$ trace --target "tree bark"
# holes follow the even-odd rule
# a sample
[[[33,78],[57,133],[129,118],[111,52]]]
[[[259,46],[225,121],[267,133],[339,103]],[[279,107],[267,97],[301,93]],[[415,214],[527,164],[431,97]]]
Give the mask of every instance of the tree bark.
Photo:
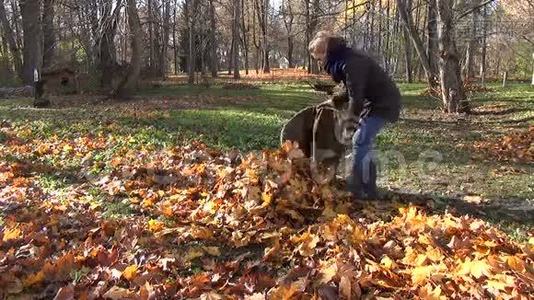
[[[165,0],[164,4],[163,23],[163,34],[161,54],[160,63],[160,75],[163,80],[165,80],[168,69],[168,57],[167,57],[169,45],[170,29],[170,20],[171,14],[170,16],[171,5],[170,0]]]
[[[112,12],[112,2],[104,2],[102,9],[102,15],[100,25],[97,34],[98,38],[97,41],[99,57],[99,70],[101,74],[100,82],[100,86],[106,90],[111,90],[113,87],[112,83],[115,75],[114,71],[117,65],[116,60],[116,52],[115,39],[120,9],[123,0],[117,0],[116,8]]]
[[[445,111],[449,113],[468,112],[469,108],[465,100],[465,95],[461,78],[461,73],[458,52],[456,46],[454,35],[453,18],[453,3],[449,0],[437,0],[438,30],[438,41],[440,56],[439,66],[441,90],[443,104]]]
[[[270,4],[269,6],[269,0],[255,0],[255,4],[258,17],[258,21],[261,32],[261,38],[262,62],[262,69],[263,73],[270,73],[270,68],[269,53],[270,51],[267,37],[268,31],[268,16]]]
[[[0,24],[2,27],[7,44],[12,58],[14,69],[18,77],[22,80],[24,80],[23,73],[23,66],[19,47],[17,45],[15,33],[9,23],[7,17],[3,0],[0,0]]]
[[[24,84],[32,84],[34,80],[34,70],[37,69],[40,73],[42,66],[42,46],[43,48],[42,41],[41,14],[40,0],[21,0],[20,5],[22,15],[23,33],[24,48],[23,49],[23,80]]]
[[[242,13],[241,16],[242,21],[241,26],[242,30],[243,42],[244,60],[245,74],[248,75],[249,73],[249,53],[248,36],[249,28],[248,30],[246,25],[247,25],[245,21],[245,14],[246,14],[248,18],[249,13],[245,5],[245,0],[241,0]]]
[[[53,66],[53,61],[55,57],[56,51],[56,39],[54,25],[55,10],[54,8],[55,0],[43,0],[43,34],[44,40],[43,63],[43,68],[48,68]]]
[[[178,75],[179,64],[178,57],[178,53],[177,36],[176,38],[177,32],[176,28],[177,16],[177,0],[175,0],[174,5],[174,11],[173,16],[174,14],[173,23],[173,39],[172,37],[173,42],[173,46],[174,64],[174,75]]]
[[[211,74],[214,79],[218,76],[218,71],[217,63],[218,61],[217,56],[217,52],[216,29],[216,24],[214,0],[209,0],[210,20],[210,40],[211,44],[210,53],[210,59],[211,63],[210,64]]]
[[[283,5],[283,19],[286,30],[287,36],[287,48],[288,46],[287,53],[288,67],[293,69],[294,65],[294,61],[293,59],[294,47],[293,26],[295,17],[291,0],[287,0]]]
[[[408,29],[405,25],[403,33],[405,50],[405,73],[406,79],[408,83],[412,83],[413,81],[412,57],[412,47],[410,39],[410,34]],[[411,0],[407,0],[406,4],[406,8],[407,12],[412,10],[412,2]]]
[[[132,53],[131,56],[130,67],[125,77],[113,94],[114,97],[121,99],[126,99],[130,97],[138,82],[141,71],[143,34],[139,17],[138,11],[135,0],[126,0],[127,7],[126,8],[130,32]]]
[[[477,22],[478,12],[477,8],[479,5],[479,1],[473,1],[472,6],[473,6],[473,10],[471,18],[471,24],[469,32],[469,40],[466,51],[465,72],[464,77],[466,81],[471,81],[474,77],[474,60],[475,54],[477,47]]]
[[[435,86],[437,85],[438,70],[438,55],[437,32],[437,23],[436,0],[429,0],[427,10],[427,48],[426,50],[428,62],[432,79],[432,85]]]
[[[487,63],[486,65],[487,44],[487,14],[486,7],[484,7],[482,17],[483,21],[482,38],[481,53],[480,74],[481,85],[485,87],[486,75],[486,71]]]
[[[233,76],[235,80],[240,78],[240,58],[239,60],[240,52],[240,34],[241,12],[241,1],[234,1],[234,13],[233,36],[234,47],[233,52],[233,62],[234,72]]]
[[[194,21],[196,14],[196,8],[198,0],[189,0],[184,3],[186,10],[186,19],[188,31],[188,82],[190,84],[194,84],[195,80],[195,75],[196,67],[195,69],[196,59],[196,52],[194,47],[196,34],[195,31],[195,21]]]

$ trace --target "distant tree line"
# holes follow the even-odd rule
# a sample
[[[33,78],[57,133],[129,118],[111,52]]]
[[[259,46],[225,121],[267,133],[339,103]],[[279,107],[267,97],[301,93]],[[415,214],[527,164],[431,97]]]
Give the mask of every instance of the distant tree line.
[[[451,112],[465,111],[469,109],[463,87],[466,82],[483,84],[487,81],[501,76],[505,72],[511,77],[528,79],[532,71],[532,50],[534,46],[534,5],[532,0],[380,0],[374,1],[352,0],[82,0],[0,0],[0,84],[20,82],[31,85],[34,69],[43,70],[66,66],[89,76],[96,87],[122,96],[132,92],[140,77],[164,79],[171,74],[186,73],[191,84],[198,82],[199,77],[216,77],[224,71],[238,79],[242,72],[268,73],[275,67],[301,68],[317,74],[321,67],[309,55],[307,45],[316,31],[327,29],[344,36],[351,45],[368,52],[396,79],[409,82],[424,81],[443,101],[445,110]]]

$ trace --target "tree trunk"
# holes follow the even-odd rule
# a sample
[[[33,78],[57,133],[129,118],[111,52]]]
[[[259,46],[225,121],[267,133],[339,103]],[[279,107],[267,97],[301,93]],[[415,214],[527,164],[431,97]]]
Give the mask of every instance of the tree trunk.
[[[310,4],[310,0],[304,0],[305,8],[305,42],[306,54],[306,58],[308,73],[312,73],[312,61],[313,61],[312,57],[308,48],[308,46],[311,41],[311,34],[312,36],[311,27],[311,21]]]
[[[410,34],[407,27],[405,25],[403,33],[405,50],[405,67],[406,79],[408,83],[412,83],[413,81],[412,57],[412,46],[410,40]],[[412,9],[412,2],[411,0],[407,0],[406,7],[407,11],[411,11]]]
[[[143,34],[135,0],[126,0],[127,7],[126,7],[130,32],[132,53],[129,70],[125,77],[113,94],[114,97],[122,99],[126,99],[130,97],[138,82],[141,71]]]
[[[241,16],[242,21],[241,25],[242,31],[243,41],[244,61],[245,72],[247,76],[249,73],[249,57],[248,36],[248,30],[246,26],[245,18],[245,14],[249,15],[248,10],[246,10],[245,1],[246,0],[241,0],[242,13]]]
[[[6,41],[8,45],[10,53],[12,57],[14,69],[18,77],[22,80],[24,80],[23,71],[23,66],[21,58],[20,50],[17,44],[16,40],[15,33],[9,23],[7,17],[3,0],[0,0],[0,24],[2,27]]]
[[[159,73],[160,77],[164,80],[166,79],[168,60],[167,56],[168,50],[168,44],[170,33],[170,0],[164,0],[163,27],[163,35],[161,51],[160,56],[160,68]]]
[[[437,23],[436,0],[429,0],[428,6],[427,17],[427,47],[426,51],[431,78],[431,86],[437,86],[438,70],[438,55],[437,32]]]
[[[483,22],[481,53],[480,74],[481,85],[485,87],[486,75],[486,64],[487,42],[487,15],[486,6],[484,6],[483,11],[482,20],[483,18]]]
[[[465,95],[461,78],[459,59],[454,37],[453,16],[453,3],[449,0],[437,0],[438,30],[438,41],[440,56],[439,67],[442,98],[443,104],[446,112],[451,113],[468,112],[469,108],[465,100]]]
[[[112,83],[115,75],[116,64],[116,56],[115,37],[117,29],[120,7],[122,4],[122,0],[117,0],[116,8],[112,12],[112,2],[105,2],[102,10],[102,14],[99,32],[96,34],[100,37],[97,41],[99,56],[99,70],[101,74],[100,82],[100,86],[106,90],[111,90],[113,87]]]
[[[37,69],[40,73],[42,65],[42,41],[41,14],[40,16],[41,9],[39,0],[21,0],[20,5],[22,15],[23,33],[24,48],[23,49],[23,83],[30,85],[34,82],[34,70]]]
[[[413,83],[413,79],[412,58],[412,46],[410,40],[409,34],[407,29],[405,28],[403,34],[404,38],[405,50],[405,73],[406,79],[408,83]]]
[[[186,19],[188,26],[188,47],[189,45],[188,54],[188,84],[194,84],[195,80],[195,64],[196,54],[194,44],[194,39],[195,37],[194,30],[195,25],[194,18],[196,15],[196,4],[197,0],[190,0],[185,2],[186,10]]]
[[[217,56],[217,52],[216,29],[216,18],[215,11],[214,0],[210,0],[209,2],[210,18],[210,40],[211,44],[210,53],[211,58],[210,56],[211,65],[210,63],[211,74],[213,78],[217,77],[218,75],[218,71],[217,63],[218,61]]]
[[[43,64],[43,68],[48,68],[53,66],[53,61],[55,57],[56,47],[56,40],[55,36],[54,23],[53,23],[55,15],[54,4],[55,0],[43,0],[43,33],[44,41]]]
[[[473,10],[471,18],[470,36],[466,51],[465,72],[464,78],[467,82],[471,81],[474,77],[474,60],[475,54],[477,47],[477,23],[478,9],[479,1],[473,1],[472,6],[473,6]]]
[[[261,6],[258,12],[260,14],[259,18],[261,31],[262,35],[262,52],[263,56],[262,61],[263,73],[270,73],[270,64],[269,57],[270,47],[268,43],[267,37],[268,31],[268,16],[270,4],[269,6],[269,0],[261,0]]]
[[[234,14],[233,35],[234,47],[233,51],[234,51],[233,55],[234,79],[240,79],[240,62],[239,58],[240,52],[240,34],[241,12],[241,1],[234,1]]]
[[[154,7],[153,2],[155,0],[147,0],[147,13],[148,37],[148,41],[149,45],[148,50],[148,60],[147,65],[149,73],[152,75],[154,70],[154,60],[153,62],[154,56],[154,29],[153,5]]]
[[[178,47],[176,38],[177,32],[176,28],[177,16],[177,0],[175,0],[174,4],[174,8],[173,29],[173,45],[174,65],[174,74],[177,75],[178,73],[179,66],[178,55]]]

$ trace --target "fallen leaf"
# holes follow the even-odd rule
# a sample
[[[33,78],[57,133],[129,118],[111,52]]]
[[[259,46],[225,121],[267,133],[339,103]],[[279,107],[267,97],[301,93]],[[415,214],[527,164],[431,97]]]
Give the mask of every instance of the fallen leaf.
[[[72,285],[68,285],[68,286],[60,288],[57,293],[53,300],[69,300],[74,299],[74,288]]]
[[[17,228],[13,228],[4,231],[3,240],[5,242],[16,239],[20,238],[22,234],[21,230]]]
[[[113,286],[102,296],[104,299],[119,300],[128,299],[132,299],[134,298],[134,294],[128,290],[124,288],[116,287],[118,286]]]
[[[203,250],[208,254],[212,256],[213,256],[217,257],[221,255],[221,253],[219,247],[203,247]]]
[[[160,231],[164,229],[164,227],[165,227],[163,222],[156,220],[149,220],[148,223],[148,228],[150,231],[155,233]]]
[[[491,274],[491,267],[487,262],[486,260],[472,260],[468,257],[460,266],[460,268],[458,272],[459,275],[470,275],[477,279],[481,278],[483,276],[490,276]]]
[[[137,265],[131,265],[127,267],[126,267],[122,274],[123,275],[125,279],[132,281],[137,275],[138,268]]]

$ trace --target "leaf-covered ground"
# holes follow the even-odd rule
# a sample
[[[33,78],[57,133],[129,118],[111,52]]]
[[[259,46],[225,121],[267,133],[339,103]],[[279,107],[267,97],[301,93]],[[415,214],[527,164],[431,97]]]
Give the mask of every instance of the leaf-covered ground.
[[[352,299],[376,297],[437,299],[444,298],[527,298],[534,293],[534,241],[529,220],[519,220],[520,243],[490,223],[458,212],[451,214],[442,210],[444,198],[401,196],[389,201],[364,203],[350,200],[340,183],[320,184],[313,181],[307,161],[289,144],[278,150],[248,151],[276,147],[279,126],[295,111],[319,99],[300,85],[274,86],[253,90],[230,91],[215,88],[210,92],[173,87],[146,91],[144,96],[133,103],[99,104],[88,100],[64,99],[60,108],[39,111],[27,107],[29,100],[0,100],[0,298],[15,299],[95,299],[238,298],[261,299]],[[474,187],[463,196],[470,202],[500,195],[495,185],[504,187],[503,197],[516,194],[523,205],[533,198],[528,162],[499,161],[488,167],[483,161],[497,158],[469,144],[491,138],[498,142],[504,133],[531,118],[532,92],[520,90],[517,99],[525,110],[510,115],[493,113],[466,120],[446,118],[434,110],[435,103],[414,96],[420,87],[404,86],[407,106],[403,121],[380,137],[379,146],[398,145],[409,159],[419,153],[413,148],[430,147],[443,150],[445,160],[430,175],[413,183],[397,169],[386,173],[392,189],[397,184],[413,189],[425,184],[424,193],[433,192],[449,196],[434,180],[448,180],[447,189],[460,193],[454,179],[465,185],[482,184],[480,170],[501,169],[503,173],[485,178],[494,189],[485,196]],[[420,172],[416,161],[408,161],[407,174]],[[467,166],[450,162],[450,156],[471,162]],[[475,179],[460,181],[452,170]],[[486,104],[476,109],[481,112],[494,108]],[[497,94],[504,102],[516,99]]]

